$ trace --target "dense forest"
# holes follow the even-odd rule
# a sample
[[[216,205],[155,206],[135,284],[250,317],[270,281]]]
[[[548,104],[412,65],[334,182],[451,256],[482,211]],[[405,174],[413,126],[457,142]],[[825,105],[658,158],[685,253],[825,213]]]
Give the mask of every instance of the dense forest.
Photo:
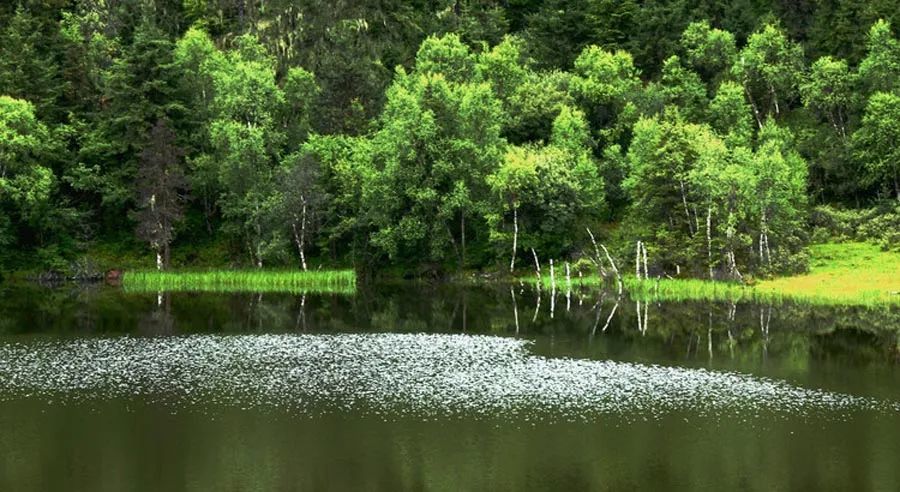
[[[314,268],[322,264],[352,265],[359,269],[396,268],[412,272],[532,268],[534,255],[574,261],[595,251],[592,235],[619,257],[647,254],[653,274],[737,279],[805,269],[805,246],[824,234],[859,237],[896,248],[900,241],[900,45],[892,26],[900,26],[900,12],[893,1],[783,0],[688,1],[684,0],[410,0],[19,0],[0,5],[0,269],[64,269],[95,254],[146,259],[146,266],[234,266]]]

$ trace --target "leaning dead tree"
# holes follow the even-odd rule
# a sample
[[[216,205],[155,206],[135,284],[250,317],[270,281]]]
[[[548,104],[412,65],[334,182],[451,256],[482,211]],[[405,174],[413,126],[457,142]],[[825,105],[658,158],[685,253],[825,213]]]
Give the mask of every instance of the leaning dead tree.
[[[604,252],[606,258],[609,263],[616,278],[617,283],[618,295],[621,296],[623,292],[623,281],[619,270],[616,265],[616,264],[605,245],[599,243],[599,248],[595,237],[590,229],[586,227],[586,230],[591,240],[594,247],[596,258],[596,262],[598,265],[600,270],[601,276],[605,278],[607,277],[607,273],[602,265],[602,259],[599,252],[601,247]]]

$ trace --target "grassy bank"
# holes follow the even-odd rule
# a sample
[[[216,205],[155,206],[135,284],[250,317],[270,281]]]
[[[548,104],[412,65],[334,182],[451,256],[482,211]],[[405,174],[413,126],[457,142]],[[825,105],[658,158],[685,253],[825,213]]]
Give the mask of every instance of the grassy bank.
[[[351,270],[301,271],[254,271],[240,270],[236,271],[179,272],[138,271],[125,273],[122,280],[123,288],[130,292],[187,291],[222,292],[235,292],[250,291],[254,292],[323,293],[354,294],[356,287],[356,274]]]
[[[875,246],[867,243],[829,243],[810,246],[810,270],[807,274],[773,279],[761,282],[753,289],[765,295],[779,294],[786,297],[814,300],[839,304],[900,304],[900,253],[882,251]]]
[[[882,251],[876,246],[866,243],[830,243],[810,246],[810,271],[806,274],[784,277],[762,281],[752,286],[694,279],[664,279],[639,280],[632,276],[626,276],[623,280],[625,290],[634,298],[675,301],[694,300],[778,302],[790,300],[823,305],[900,305],[900,253]],[[595,276],[570,279],[573,286],[596,286],[604,280]],[[557,273],[556,283],[559,290],[566,290],[566,279]],[[542,278],[542,285],[550,288],[551,280],[548,274]],[[524,281],[535,282],[535,277],[524,277]]]

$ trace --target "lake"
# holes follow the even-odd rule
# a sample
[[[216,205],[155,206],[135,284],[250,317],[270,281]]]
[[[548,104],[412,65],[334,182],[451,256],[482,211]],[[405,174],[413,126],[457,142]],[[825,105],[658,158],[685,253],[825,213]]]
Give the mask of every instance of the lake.
[[[815,307],[793,304],[668,303],[640,302],[587,290],[551,293],[519,285],[471,286],[396,284],[362,287],[348,295],[229,293],[126,293],[120,288],[0,284],[0,490],[181,491],[236,490],[898,490],[900,469],[900,311],[896,308]]]

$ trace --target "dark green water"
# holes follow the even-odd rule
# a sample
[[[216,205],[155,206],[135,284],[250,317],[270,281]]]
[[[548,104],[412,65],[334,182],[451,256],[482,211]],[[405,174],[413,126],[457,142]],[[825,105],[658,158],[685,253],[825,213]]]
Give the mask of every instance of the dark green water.
[[[640,305],[623,299],[611,319],[614,300],[587,293],[558,296],[552,304],[545,291],[538,308],[535,293],[520,289],[396,286],[362,289],[356,296],[248,294],[127,294],[110,286],[87,289],[0,285],[0,378],[0,453],[0,491],[111,490],[694,490],[899,490],[900,478],[900,414],[889,405],[900,400],[900,311],[695,303]],[[490,365],[477,366],[479,354],[497,349],[495,336],[503,343],[530,340],[499,383],[546,384],[553,397],[504,393],[488,383]],[[349,379],[347,393],[322,399],[301,410],[287,405],[295,385],[271,395],[263,390],[286,379],[305,389],[303,378],[315,376],[329,392],[346,385],[334,373]],[[291,372],[292,354],[322,340],[337,343],[355,334],[370,334],[357,351],[326,345],[313,361],[330,367],[326,372]],[[407,359],[423,355],[437,372],[458,371],[466,382],[434,397],[414,383],[456,375],[432,375]],[[217,375],[219,349],[260,362],[246,369],[266,382],[243,381],[237,391],[228,383],[239,376],[225,368]],[[638,391],[600,401],[613,410],[591,414],[581,394],[602,390],[604,384],[634,386]],[[129,386],[120,392],[106,379],[56,381],[62,371],[89,372],[99,366],[126,369],[114,380]],[[459,354],[423,352],[434,339],[413,334],[461,334],[448,340],[461,346]],[[140,364],[151,363],[158,349],[186,362],[144,375]],[[666,384],[651,386],[639,378],[658,379],[668,368],[680,368],[677,390],[666,396]],[[570,386],[594,371],[606,371],[600,382],[574,391]],[[389,348],[369,349],[366,340],[400,342],[396,358]],[[767,380],[792,388],[814,392],[768,393]],[[828,395],[869,402],[874,405],[831,405]],[[732,391],[718,381],[721,374],[742,374]],[[393,386],[415,388],[416,398],[390,392]],[[734,397],[738,405],[720,409],[716,398]],[[83,364],[61,359],[76,353],[92,359]],[[387,400],[392,404],[375,413],[369,407]],[[192,379],[188,367],[211,371]],[[466,387],[483,396],[466,401]],[[355,364],[349,376],[338,369],[344,364]],[[203,386],[203,378],[216,378],[215,388]],[[554,371],[568,371],[572,378],[560,380]],[[238,394],[238,398],[219,398],[217,392]],[[370,357],[377,372],[358,375],[369,368]]]

